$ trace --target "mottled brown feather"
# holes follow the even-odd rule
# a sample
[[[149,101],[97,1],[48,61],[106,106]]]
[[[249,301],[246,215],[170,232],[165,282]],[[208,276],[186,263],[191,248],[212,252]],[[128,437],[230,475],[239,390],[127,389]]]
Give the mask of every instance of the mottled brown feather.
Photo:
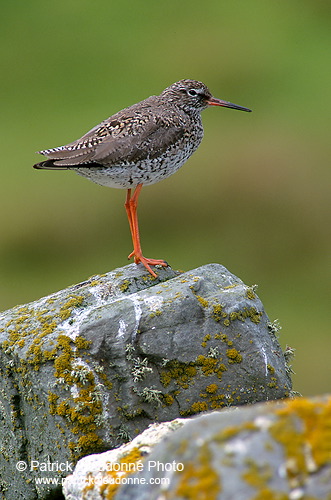
[[[71,166],[83,165],[88,167],[90,162],[111,165],[120,162],[134,162],[143,160],[147,158],[155,158],[164,152],[171,146],[182,140],[185,130],[185,114],[180,112],[171,116],[162,117],[162,106],[155,106],[155,102],[145,103],[143,107],[135,105],[119,112],[92,129],[79,139],[58,149],[39,151],[53,161],[54,167],[67,168]],[[38,168],[52,168],[51,163],[46,167],[41,165],[46,162],[41,162]]]

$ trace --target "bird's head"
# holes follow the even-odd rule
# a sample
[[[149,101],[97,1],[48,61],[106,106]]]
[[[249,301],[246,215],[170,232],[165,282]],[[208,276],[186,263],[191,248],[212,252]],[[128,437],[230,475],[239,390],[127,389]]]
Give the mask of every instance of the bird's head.
[[[160,95],[160,97],[164,97],[169,101],[170,101],[187,111],[196,111],[200,112],[210,106],[219,106],[231,108],[249,112],[252,110],[220,99],[214,98],[206,85],[199,81],[185,79],[187,80],[181,80],[166,88]]]

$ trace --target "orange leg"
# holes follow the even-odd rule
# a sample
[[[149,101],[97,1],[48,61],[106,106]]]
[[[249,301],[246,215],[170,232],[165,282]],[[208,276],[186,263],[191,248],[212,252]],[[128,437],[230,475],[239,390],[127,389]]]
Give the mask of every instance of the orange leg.
[[[131,189],[127,189],[127,195],[125,205],[131,233],[134,250],[128,257],[129,259],[134,256],[134,262],[137,264],[141,262],[149,272],[149,273],[155,277],[157,277],[156,273],[151,269],[150,265],[160,265],[165,267],[169,264],[162,260],[150,259],[144,257],[141,249],[139,232],[137,211],[138,199],[140,193],[143,185],[142,184],[138,184],[132,196],[131,195]]]

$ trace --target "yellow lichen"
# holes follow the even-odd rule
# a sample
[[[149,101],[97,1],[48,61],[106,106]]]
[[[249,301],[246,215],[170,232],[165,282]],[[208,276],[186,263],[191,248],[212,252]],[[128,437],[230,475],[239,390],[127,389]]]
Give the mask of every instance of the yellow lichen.
[[[253,300],[257,298],[257,297],[252,288],[250,287],[251,288],[247,288],[246,293],[246,297],[251,300]]]
[[[150,313],[150,318],[154,318],[153,317],[162,315],[162,310],[158,309]]]
[[[242,355],[234,348],[230,349],[229,348],[226,352],[227,356],[229,359],[229,363],[241,363],[243,358],[242,359]]]
[[[272,478],[273,473],[271,467],[268,465],[259,465],[252,460],[246,460],[247,469],[242,475],[243,480],[253,488],[257,489],[257,493],[252,498],[252,500],[288,500],[289,496],[285,493],[279,492],[274,491],[269,488],[268,483]]]
[[[211,384],[207,386],[205,390],[206,390],[207,393],[213,394],[217,392],[218,388],[217,384]]]
[[[50,412],[51,414],[55,414],[57,409],[57,403],[59,396],[56,394],[50,392],[48,393],[48,397]]]
[[[264,488],[269,480],[272,478],[272,471],[270,465],[259,466],[252,460],[246,460],[246,466],[248,466],[246,471],[242,474],[242,478],[252,487],[258,489]]]
[[[119,479],[143,469],[138,467],[139,463],[143,464],[143,455],[138,447],[134,447],[131,451],[126,454],[121,458],[112,466],[111,462],[106,463],[106,470],[103,474],[103,481],[99,481],[95,484],[92,474],[88,479],[87,484],[83,490],[83,499],[88,492],[98,486],[100,496],[108,500],[113,499],[121,483]]]
[[[246,431],[257,431],[260,429],[252,422],[248,422],[250,421],[234,426],[228,426],[223,429],[216,437],[215,439],[221,441],[226,441],[232,438],[241,432]]]
[[[325,401],[320,402],[312,401],[305,399],[296,399],[288,401],[285,406],[277,411],[278,420],[272,426],[270,431],[275,440],[283,445],[287,460],[289,475],[305,475],[311,472],[315,472],[319,468],[331,462],[331,397]]]
[[[188,388],[190,382],[192,378],[196,376],[197,370],[193,363],[182,363],[176,360],[168,363],[165,369],[162,370],[160,376],[160,380],[164,387],[167,387],[171,381],[175,381],[176,385],[177,385],[183,388]]]
[[[178,476],[178,480],[175,495],[176,498],[184,498],[187,500],[215,500],[218,498],[221,491],[221,480],[214,468],[212,462],[212,456],[207,444],[203,444],[200,448],[196,458],[194,461],[185,462],[183,470],[176,473]]]
[[[128,280],[124,280],[121,284],[119,288],[120,288],[121,292],[125,293],[124,292],[128,289],[130,285],[130,281]]]
[[[187,417],[188,416],[196,414],[208,410],[208,404],[204,401],[196,401],[198,402],[194,402],[188,409],[180,411],[181,416]]]
[[[214,373],[217,365],[218,364],[218,360],[214,358],[206,357],[202,355],[199,355],[196,360],[198,365],[201,366],[202,372],[206,375],[210,375]]]
[[[91,341],[86,340],[84,337],[80,336],[79,336],[77,337],[76,337],[74,341],[73,341],[77,349],[88,349],[91,344]]]
[[[76,358],[80,356],[80,350],[89,348],[90,342],[80,336],[73,340],[67,336],[63,334],[57,336],[57,341],[54,347],[51,351],[43,351],[39,345],[34,346],[32,362],[39,364],[51,360],[54,362],[54,377],[69,386],[75,385],[78,395],[64,399],[60,399],[59,395],[49,392],[48,396],[49,406],[49,410],[52,415],[58,415],[64,418],[72,433],[77,437],[77,441],[69,443],[69,447],[72,451],[73,458],[77,458],[93,450],[94,451],[101,447],[102,441],[96,433],[96,417],[102,413],[102,405],[99,396],[95,397],[95,376],[91,370],[87,370],[85,366],[80,364],[75,363]]]
[[[61,306],[59,313],[61,320],[64,320],[69,318],[73,309],[80,306],[81,305],[83,301],[83,297],[81,296],[71,296],[66,303]]]
[[[200,296],[196,294],[196,297],[201,305],[203,306],[201,307],[207,308],[209,304],[207,300]]]
[[[219,304],[217,304],[213,306],[213,312],[212,316],[214,320],[218,322],[222,320],[221,319],[227,316],[227,315],[223,310],[223,306]]]
[[[226,371],[226,369],[225,365],[221,362],[221,358],[218,359],[204,356],[203,355],[199,355],[196,359],[196,365],[199,366],[205,376],[210,376],[208,375],[216,374],[219,379],[221,380],[222,376],[222,372]]]
[[[206,334],[203,338],[201,345],[202,347],[206,347],[207,343],[211,338],[211,335],[210,334]]]
[[[172,395],[168,394],[164,394],[163,397],[164,403],[168,406],[172,405],[174,401],[174,399]]]
[[[275,377],[271,377],[271,382],[267,383],[267,386],[270,388],[277,388],[277,379]]]
[[[213,305],[213,315],[214,320],[218,322],[223,320],[223,325],[227,327],[230,326],[231,322],[238,320],[243,322],[248,318],[254,323],[259,323],[263,312],[258,312],[255,307],[244,307],[243,310],[230,312],[230,314],[226,314],[224,310],[222,305]]]

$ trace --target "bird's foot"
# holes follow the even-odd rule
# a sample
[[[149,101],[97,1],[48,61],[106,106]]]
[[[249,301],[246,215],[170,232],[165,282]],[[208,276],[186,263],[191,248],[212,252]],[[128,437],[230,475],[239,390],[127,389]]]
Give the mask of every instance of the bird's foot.
[[[147,270],[153,277],[157,277],[157,274],[152,270],[150,266],[154,266],[159,265],[164,267],[168,267],[168,263],[163,260],[157,259],[152,259],[144,257],[142,254],[137,255],[134,251],[128,256],[128,259],[134,257],[134,262],[137,264],[142,263]]]

